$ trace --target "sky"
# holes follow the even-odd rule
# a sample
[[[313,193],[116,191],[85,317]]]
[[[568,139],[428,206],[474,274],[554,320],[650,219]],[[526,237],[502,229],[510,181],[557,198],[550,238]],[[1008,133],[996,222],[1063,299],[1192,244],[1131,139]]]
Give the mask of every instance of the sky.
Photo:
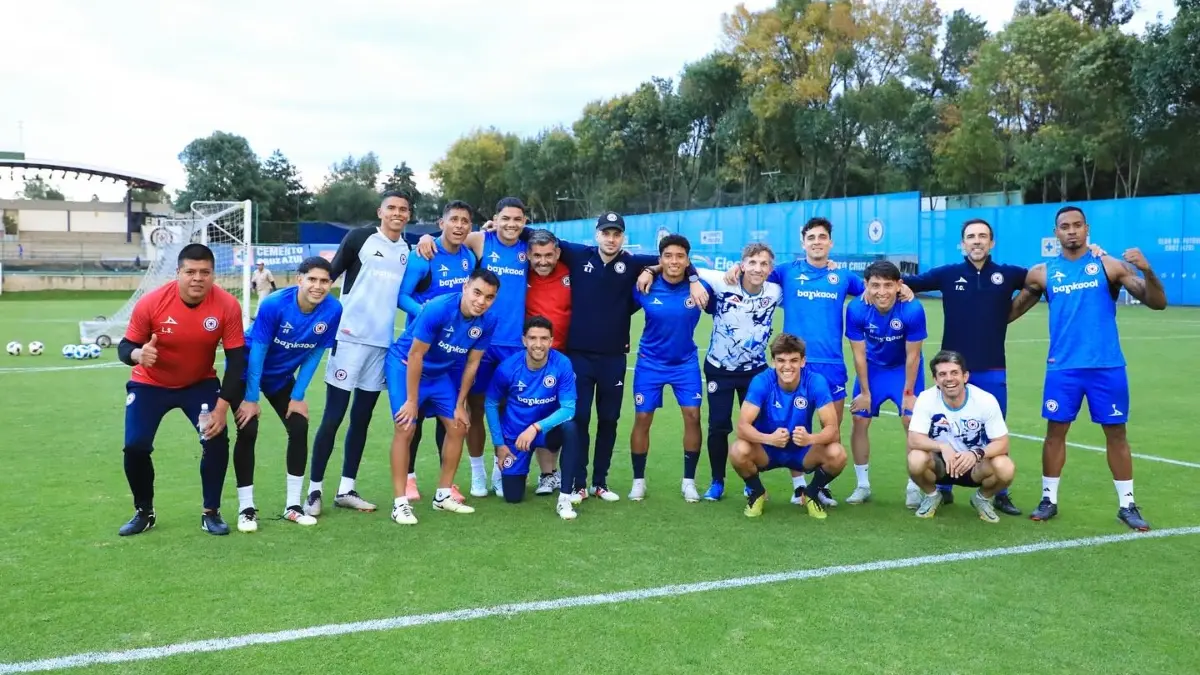
[[[216,0],[200,3],[129,0],[41,0],[7,6],[0,59],[0,150],[23,151],[28,158],[60,160],[110,168],[163,180],[172,194],[186,183],[178,155],[191,140],[220,130],[245,136],[260,158],[279,148],[299,169],[309,187],[318,187],[331,164],[346,156],[376,152],[385,171],[405,160],[415,170],[419,187],[430,187],[429,169],[455,140],[475,128],[494,126],[526,137],[553,125],[570,125],[588,102],[627,92],[652,76],[677,77],[685,64],[703,57],[722,43],[722,16],[736,5],[730,0],[435,0],[423,2],[380,2],[376,0]],[[1013,2],[1002,0],[939,0],[944,14],[963,7],[998,31],[1011,16]],[[111,184],[56,178],[50,182],[70,199],[120,200],[124,189]],[[1127,28],[1138,32],[1160,12],[1169,20],[1176,11],[1171,0],[1142,0],[1143,8]],[[2,172],[0,198],[11,198],[23,185]],[[771,6],[772,0],[747,0],[751,11]]]

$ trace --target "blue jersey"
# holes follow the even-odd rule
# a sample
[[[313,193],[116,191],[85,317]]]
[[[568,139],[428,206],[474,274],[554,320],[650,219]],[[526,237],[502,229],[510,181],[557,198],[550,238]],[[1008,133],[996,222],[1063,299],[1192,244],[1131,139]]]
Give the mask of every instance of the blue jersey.
[[[502,439],[514,440],[532,424],[546,420],[567,403],[573,412],[576,399],[576,380],[570,360],[561,352],[551,349],[548,353],[546,364],[537,370],[531,370],[527,364],[525,351],[515,353],[500,364],[493,377],[487,395],[489,401],[505,402],[501,425]],[[543,428],[542,433],[549,432],[548,428]]]
[[[635,305],[645,311],[645,324],[639,344],[638,358],[663,367],[697,363],[697,347],[694,340],[694,331],[699,321],[702,310],[691,297],[690,284],[687,280],[672,285],[659,276],[654,279],[648,294],[644,295],[635,287],[633,293]],[[711,296],[712,289],[705,284]]]
[[[813,363],[844,364],[842,341],[845,300],[847,296],[860,296],[866,288],[863,279],[846,269],[830,270],[812,266],[804,259],[798,259],[787,266],[774,269],[768,280],[779,284],[783,287],[784,332],[800,337],[806,342],[806,361]]]
[[[1047,363],[1047,370],[1122,367],[1126,365],[1120,344],[1116,318],[1116,302],[1102,260],[1089,254],[1073,262],[1060,256],[1046,263],[1046,295],[1049,305],[1049,349]]]
[[[320,354],[324,349],[334,344],[342,313],[342,306],[338,298],[329,295],[309,313],[302,312],[297,299],[299,287],[293,286],[268,295],[259,306],[255,320],[246,338],[249,352],[264,351],[260,369],[248,367],[243,376],[252,387],[248,387],[248,400],[257,401],[259,391],[275,394],[314,353]]]
[[[915,300],[907,302],[897,301],[886,314],[881,314],[872,304],[858,301],[850,303],[846,311],[846,337],[852,341],[866,341],[866,355],[868,363],[887,368],[903,367],[906,363],[906,342],[924,341],[927,337],[925,314],[920,303]]]
[[[485,232],[483,247],[482,265],[497,275],[501,282],[496,299],[490,311],[498,316],[496,335],[493,341],[494,345],[523,347],[522,339],[525,316],[525,302],[528,268],[525,241],[519,241],[508,247],[500,241],[497,232]]]
[[[392,348],[406,361],[414,338],[431,345],[424,357],[422,376],[427,377],[449,373],[463,368],[470,350],[486,351],[496,331],[496,315],[494,306],[481,316],[468,318],[464,316],[460,308],[463,296],[462,291],[441,296],[428,302],[414,321],[410,323]]]
[[[778,376],[773,367],[765,370],[754,377],[748,387],[744,401],[759,407],[760,411],[754,423],[755,429],[764,434],[770,434],[781,428],[791,432],[797,427],[802,427],[810,433],[814,433],[813,421],[818,410],[833,401],[829,386],[823,377],[806,367],[802,369],[796,388],[791,391],[784,390],[779,384]]]
[[[408,324],[413,321],[423,305],[434,298],[461,290],[476,264],[475,254],[465,245],[460,246],[457,252],[452,253],[443,248],[441,236],[435,241],[436,249],[433,259],[428,260],[416,255],[411,256],[401,285],[398,306],[408,314]]]

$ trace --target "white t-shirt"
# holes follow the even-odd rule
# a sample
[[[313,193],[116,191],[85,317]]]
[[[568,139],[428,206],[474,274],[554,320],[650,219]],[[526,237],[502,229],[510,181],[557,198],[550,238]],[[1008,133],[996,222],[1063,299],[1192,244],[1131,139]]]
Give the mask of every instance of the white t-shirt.
[[[936,442],[946,443],[959,452],[985,448],[989,442],[1006,436],[1008,431],[1000,406],[994,396],[973,385],[966,384],[966,399],[960,408],[954,409],[947,405],[940,390],[936,386],[923,391],[917,398],[908,430],[926,434]]]

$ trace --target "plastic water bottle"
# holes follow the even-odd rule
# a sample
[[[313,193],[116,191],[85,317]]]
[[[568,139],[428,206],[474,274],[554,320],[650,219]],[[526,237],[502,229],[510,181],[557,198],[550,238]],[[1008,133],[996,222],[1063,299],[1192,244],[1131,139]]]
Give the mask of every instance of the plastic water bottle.
[[[211,413],[208,404],[202,404],[201,410],[198,419],[197,427],[200,433],[200,435],[203,439],[205,431],[208,427],[211,420]]]

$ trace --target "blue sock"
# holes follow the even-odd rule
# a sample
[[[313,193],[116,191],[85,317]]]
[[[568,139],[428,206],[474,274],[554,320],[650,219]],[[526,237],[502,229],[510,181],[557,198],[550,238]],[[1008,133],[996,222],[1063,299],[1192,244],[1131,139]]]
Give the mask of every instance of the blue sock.
[[[644,479],[645,475],[645,470],[647,459],[647,454],[631,454],[634,479]]]
[[[759,473],[756,473],[751,477],[744,479],[747,487],[750,489],[752,495],[760,495],[765,493],[765,489],[761,481]]]
[[[1001,490],[996,493],[996,496],[1000,497],[1009,495],[1008,494],[1008,489],[1006,488]]]
[[[700,456],[699,450],[692,451],[684,450],[684,478],[694,480]]]

